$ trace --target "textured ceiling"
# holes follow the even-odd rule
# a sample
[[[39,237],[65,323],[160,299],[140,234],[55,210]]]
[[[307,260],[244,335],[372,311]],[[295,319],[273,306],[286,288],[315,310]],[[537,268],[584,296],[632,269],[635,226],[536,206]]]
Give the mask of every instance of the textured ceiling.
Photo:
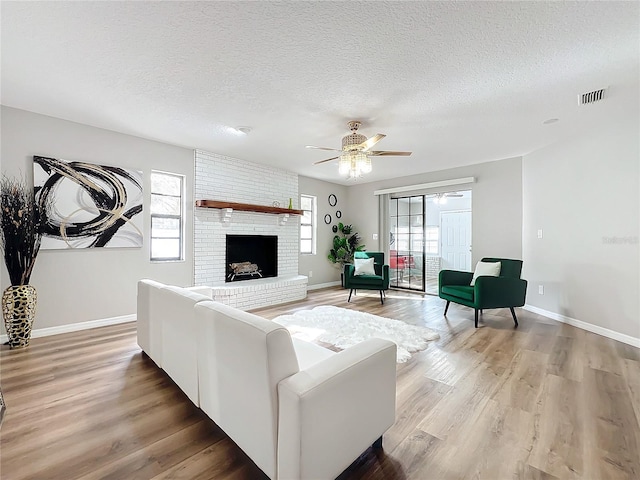
[[[375,149],[413,151],[412,157],[374,157],[374,171],[359,181],[366,182],[521,155],[568,136],[587,132],[613,119],[639,114],[640,4],[636,2],[95,2],[1,2],[1,104],[134,135],[278,166],[304,175],[347,184],[338,175],[336,162],[314,167],[313,162],[332,155],[303,148],[308,144],[338,148],[349,119],[361,120],[363,135],[388,134]],[[609,97],[598,105],[578,106],[578,94],[610,85]],[[250,126],[253,131],[245,138],[228,133],[226,126]],[[555,124],[542,125],[548,118],[560,118]]]

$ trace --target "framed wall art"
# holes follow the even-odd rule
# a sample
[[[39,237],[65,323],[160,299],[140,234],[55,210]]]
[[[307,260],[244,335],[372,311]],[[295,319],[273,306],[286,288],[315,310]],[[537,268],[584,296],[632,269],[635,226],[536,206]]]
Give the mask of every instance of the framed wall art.
[[[77,249],[103,247],[142,247],[143,236],[142,231],[143,187],[142,172],[123,168],[76,161],[70,161],[34,155],[34,193],[37,201],[46,205],[47,219],[41,245],[42,249]]]

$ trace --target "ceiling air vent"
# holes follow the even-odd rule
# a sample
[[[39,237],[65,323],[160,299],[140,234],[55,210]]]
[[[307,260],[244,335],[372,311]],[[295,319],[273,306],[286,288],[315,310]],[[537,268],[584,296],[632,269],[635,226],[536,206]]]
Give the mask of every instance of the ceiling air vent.
[[[605,88],[585,93],[579,96],[579,103],[582,105],[591,104],[603,100],[607,89]]]

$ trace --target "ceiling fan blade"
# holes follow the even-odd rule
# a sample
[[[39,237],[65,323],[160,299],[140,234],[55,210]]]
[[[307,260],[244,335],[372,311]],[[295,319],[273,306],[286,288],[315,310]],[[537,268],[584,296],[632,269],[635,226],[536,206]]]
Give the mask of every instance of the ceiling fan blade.
[[[366,152],[387,135],[381,134],[376,134],[376,135],[368,139],[360,144],[359,147],[361,146],[363,147],[362,152]]]
[[[413,152],[393,151],[369,151],[366,155],[373,156],[410,156]]]
[[[343,151],[339,149],[330,148],[326,147],[320,147],[308,145],[304,147],[308,149],[316,149],[332,151]]]
[[[338,159],[340,157],[333,157],[321,161],[315,162],[314,165],[322,164],[323,163]]]

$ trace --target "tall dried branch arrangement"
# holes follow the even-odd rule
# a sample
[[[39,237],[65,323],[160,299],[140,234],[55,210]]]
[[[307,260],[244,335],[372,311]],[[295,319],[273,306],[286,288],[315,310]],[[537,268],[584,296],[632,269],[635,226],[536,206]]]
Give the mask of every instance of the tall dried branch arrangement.
[[[39,205],[34,199],[33,189],[27,186],[24,182],[2,176],[0,183],[0,206],[2,213],[2,217],[0,225],[0,244],[2,248],[6,265],[12,285],[27,285],[29,281],[41,243],[42,236],[46,219],[46,206]]]

